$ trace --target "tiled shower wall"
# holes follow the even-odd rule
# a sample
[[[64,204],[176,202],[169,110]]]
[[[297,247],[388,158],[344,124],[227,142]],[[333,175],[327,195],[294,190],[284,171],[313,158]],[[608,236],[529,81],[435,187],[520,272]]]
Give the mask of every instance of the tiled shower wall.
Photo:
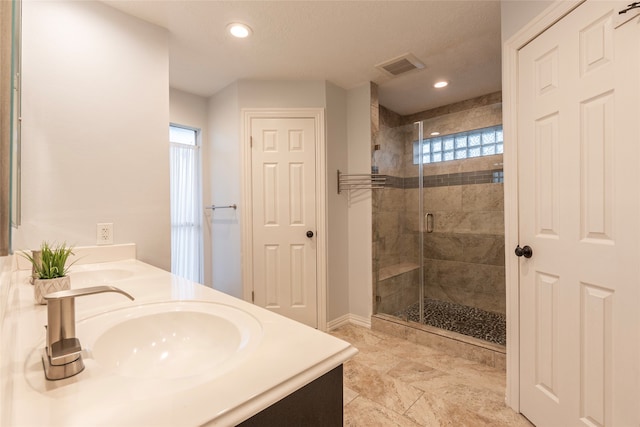
[[[426,297],[454,302],[504,314],[505,307],[503,184],[501,183],[502,155],[483,157],[424,165],[423,214],[432,213],[434,220],[433,233],[424,233],[424,284]],[[373,276],[378,278],[377,295],[377,312],[393,314],[418,300],[419,235],[420,229],[418,175],[418,166],[413,164],[413,142],[417,140],[415,121],[424,120],[424,131],[426,135],[435,130],[447,134],[496,125],[502,123],[501,94],[496,93],[409,116],[402,117],[380,106],[380,126],[376,140],[381,149],[373,154],[381,174],[390,175],[391,188],[374,191],[374,253],[377,258],[373,264],[379,268]]]
[[[424,188],[424,213],[433,213],[433,233],[424,233],[425,287],[425,297],[452,302],[505,314],[504,232],[503,195],[503,183],[461,184],[453,183],[449,186],[431,187]],[[490,170],[496,168],[495,163],[502,163],[501,155],[461,161],[465,167],[477,170]],[[410,199],[409,193],[415,193],[417,190],[407,190]]]

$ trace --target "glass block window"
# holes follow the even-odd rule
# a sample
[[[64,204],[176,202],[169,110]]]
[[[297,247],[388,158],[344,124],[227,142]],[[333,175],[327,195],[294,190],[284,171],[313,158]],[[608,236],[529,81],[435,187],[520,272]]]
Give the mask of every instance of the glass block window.
[[[503,130],[502,125],[490,127],[448,135],[434,137],[423,140],[423,163],[427,164],[431,163],[499,154],[503,154]],[[419,164],[419,142],[415,141],[413,149],[413,164]]]

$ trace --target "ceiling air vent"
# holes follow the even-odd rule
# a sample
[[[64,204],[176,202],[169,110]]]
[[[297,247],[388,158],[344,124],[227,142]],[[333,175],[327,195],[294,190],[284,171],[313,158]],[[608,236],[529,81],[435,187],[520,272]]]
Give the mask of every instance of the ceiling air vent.
[[[390,76],[397,76],[411,71],[425,68],[425,64],[418,60],[414,55],[407,53],[375,66]]]

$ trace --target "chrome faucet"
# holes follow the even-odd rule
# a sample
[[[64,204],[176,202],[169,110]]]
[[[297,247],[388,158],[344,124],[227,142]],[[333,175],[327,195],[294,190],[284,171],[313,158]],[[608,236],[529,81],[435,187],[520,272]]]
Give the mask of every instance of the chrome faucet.
[[[118,288],[111,286],[97,286],[54,292],[43,296],[47,303],[46,347],[42,350],[42,358],[45,376],[49,380],[58,380],[73,376],[81,372],[85,368],[82,359],[80,342],[75,335],[75,297],[111,292],[119,293],[126,296],[132,300],[135,300],[130,294]]]

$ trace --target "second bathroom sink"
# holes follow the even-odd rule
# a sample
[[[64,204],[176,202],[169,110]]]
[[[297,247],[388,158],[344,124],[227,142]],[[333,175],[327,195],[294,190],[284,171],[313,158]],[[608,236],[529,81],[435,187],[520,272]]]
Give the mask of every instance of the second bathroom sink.
[[[103,270],[75,271],[71,271],[70,274],[74,286],[83,286],[95,284],[106,284],[115,282],[129,278],[135,274],[131,271],[122,269],[105,269]]]

